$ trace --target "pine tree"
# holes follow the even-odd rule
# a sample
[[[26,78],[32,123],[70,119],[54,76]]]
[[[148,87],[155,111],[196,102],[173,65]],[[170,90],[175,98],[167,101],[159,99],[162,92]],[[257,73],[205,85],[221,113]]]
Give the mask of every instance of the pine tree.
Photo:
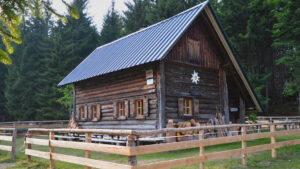
[[[150,4],[151,4],[148,9],[148,13],[146,17],[149,23],[153,24],[168,18],[173,16],[191,7],[192,7],[201,2],[201,0],[150,0]]]
[[[43,62],[44,67],[40,76],[41,81],[43,84],[38,93],[38,98],[40,107],[38,110],[37,119],[41,120],[48,119],[68,119],[68,109],[63,105],[59,103],[60,98],[65,96],[61,91],[61,88],[57,88],[57,84],[88,55],[99,45],[98,41],[99,37],[97,33],[96,28],[92,26],[91,19],[83,12],[86,8],[87,2],[83,0],[74,0],[72,5],[78,8],[78,12],[80,17],[79,19],[75,19],[70,16],[67,16],[68,20],[68,24],[64,24],[60,21],[58,21],[57,26],[51,30],[50,43],[41,44],[44,57]],[[72,98],[68,103],[72,103]]]
[[[0,76],[0,112],[1,116],[0,117],[0,121],[7,121],[9,118],[7,110],[5,106],[6,100],[4,93],[5,91],[5,83],[7,76],[7,67],[5,65],[1,64],[0,65],[0,73],[1,71]]]
[[[150,24],[146,19],[147,10],[150,4],[148,0],[135,0],[131,3],[132,2],[125,2],[125,6],[126,5],[128,9],[124,12],[124,18],[123,16],[124,24],[125,34],[128,34],[136,31],[143,27],[150,25]]]
[[[16,52],[12,55],[12,59],[14,62],[14,64],[8,67],[8,75],[6,83],[6,91],[5,93],[7,100],[6,106],[9,113],[17,120],[34,120],[39,105],[37,101],[37,92],[41,86],[40,87],[39,80],[39,73],[43,65],[41,61],[43,56],[39,48],[39,46],[44,40],[48,38],[49,26],[49,17],[41,19],[37,15],[24,23],[22,31],[23,35],[23,43],[19,46],[16,47]]]
[[[274,9],[274,15],[277,20],[273,30],[273,34],[275,38],[274,46],[278,48],[284,55],[277,61],[277,64],[281,64],[286,66],[289,68],[291,76],[292,76],[292,80],[288,81],[287,85],[285,87],[284,94],[292,96],[298,95],[298,110],[300,113],[300,1],[287,0],[283,1],[283,0],[274,1],[278,7]]]
[[[100,35],[100,44],[102,45],[108,43],[121,37],[122,25],[122,20],[120,16],[116,10],[114,9],[115,3],[113,0],[112,3],[111,10],[108,10],[108,11],[104,18],[104,21]]]
[[[0,34],[2,38],[2,41],[7,51],[5,51],[3,46],[1,46],[0,51],[0,62],[7,64],[11,64],[11,60],[7,53],[11,54],[15,51],[11,43],[12,42],[19,44],[22,42],[21,38],[21,33],[19,27],[23,22],[26,14],[29,14],[25,17],[32,16],[39,16],[41,19],[46,12],[51,13],[62,20],[66,21],[64,16],[56,12],[56,10],[52,8],[51,4],[49,0],[20,0],[16,1],[8,0],[2,0],[0,3],[0,8],[1,14],[0,18],[1,22],[0,27]],[[78,14],[76,8],[73,6],[69,5],[66,1],[62,0],[62,2],[68,9],[69,14],[78,19]]]

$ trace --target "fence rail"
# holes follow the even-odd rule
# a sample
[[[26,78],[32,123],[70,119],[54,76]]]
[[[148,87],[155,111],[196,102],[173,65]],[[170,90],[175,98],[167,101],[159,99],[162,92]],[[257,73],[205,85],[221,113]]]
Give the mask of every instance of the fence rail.
[[[58,120],[54,121],[26,121],[6,122],[0,122],[0,150],[8,151],[11,152],[11,155],[14,160],[16,156],[16,138],[21,136],[21,137],[25,136],[27,131],[25,131],[21,129],[35,128],[40,127],[47,128],[51,128],[66,127],[68,124],[68,120]],[[7,142],[11,145],[5,145],[1,144],[1,141]]]
[[[16,129],[12,128],[0,128],[0,150],[8,151],[11,152],[11,156],[14,160],[16,156],[16,138],[17,134]],[[1,141],[9,142],[10,145],[5,145],[1,144]],[[8,133],[4,133],[4,131],[6,132],[7,131],[11,131]]]
[[[29,129],[28,136],[26,140],[27,146],[25,153],[30,161],[32,155],[34,156],[50,160],[50,168],[54,168],[56,159],[57,160],[82,165],[87,168],[91,167],[98,168],[124,168],[141,169],[154,168],[158,169],[163,168],[170,168],[199,163],[201,168],[204,168],[204,163],[208,161],[241,155],[243,164],[246,165],[247,161],[247,154],[267,150],[272,150],[272,157],[276,158],[276,149],[282,147],[293,145],[300,144],[300,139],[286,141],[280,142],[276,142],[276,137],[292,135],[300,135],[300,121],[276,123],[252,124],[227,125],[217,126],[196,127],[184,128],[172,128],[157,130],[142,131],[134,130],[121,130],[89,129]],[[199,156],[190,157],[165,161],[156,162],[148,164],[138,164],[136,156],[140,155],[163,152],[193,148],[198,148],[200,149]],[[139,137],[145,136],[165,134],[169,132],[189,132],[195,136],[199,136],[197,140],[157,144],[147,145],[137,145],[136,142]],[[123,136],[127,136],[126,146],[111,145],[91,142],[92,134],[106,134]],[[128,156],[128,164],[123,164],[95,159],[91,159],[91,152],[93,151]],[[232,128],[241,127],[241,135],[226,137],[204,139],[205,130],[228,129]],[[222,151],[220,152],[205,153],[205,147],[221,144],[232,143],[234,142],[242,142],[242,147],[238,149]],[[85,142],[55,140],[55,134],[63,134],[85,134]],[[55,152],[55,148],[67,148],[83,150],[86,152],[84,157],[78,157],[71,155],[60,154]],[[262,138],[271,138],[270,144],[247,147],[247,140],[261,139]],[[249,128],[262,126],[263,125],[267,125],[270,131],[261,133],[249,133]],[[31,149],[31,145],[49,146],[49,152],[44,152],[37,150]],[[41,133],[41,132],[49,134],[49,139],[33,138],[35,132]],[[291,126],[289,130],[276,131],[276,126],[280,125],[286,125]]]
[[[0,127],[3,128],[15,128],[19,129],[36,128],[44,128],[61,127],[66,127],[68,125],[69,121],[70,120],[53,120],[51,121],[23,121],[5,122],[0,122]]]
[[[279,120],[283,121],[288,120],[300,120],[300,116],[257,116],[258,120],[266,120],[270,121],[275,120]]]

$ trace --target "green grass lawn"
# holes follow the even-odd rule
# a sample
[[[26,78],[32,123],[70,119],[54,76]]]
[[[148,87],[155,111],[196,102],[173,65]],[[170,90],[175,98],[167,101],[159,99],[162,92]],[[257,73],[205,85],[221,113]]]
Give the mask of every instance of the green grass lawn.
[[[247,160],[248,166],[246,167],[242,166],[240,157],[236,157],[228,159],[218,160],[213,161],[205,163],[206,168],[212,169],[235,168],[251,168],[255,169],[268,168],[276,169],[295,168],[300,168],[300,145],[291,146],[282,148],[277,150],[277,158],[272,160],[271,155],[271,151],[265,151],[249,154]],[[0,163],[5,162],[16,162],[15,166],[8,167],[8,169],[19,169],[21,168],[34,169],[38,168],[45,169],[49,167],[48,161],[37,157],[32,157],[32,162],[28,163],[26,161],[26,157],[24,153],[24,138],[18,138],[17,141],[17,160],[12,160],[7,152],[0,151]],[[193,148],[184,150],[159,153],[143,155],[137,157],[138,163],[149,163],[159,161],[175,159],[193,156],[197,156],[199,153],[199,148]],[[121,163],[126,164],[128,159],[126,156],[117,155],[102,153],[92,152],[92,159],[99,159]],[[242,143],[230,143],[221,145],[206,147],[205,150],[206,153],[240,148]],[[54,152],[77,156],[84,157],[84,151],[71,149],[60,148],[56,148]],[[85,168],[82,166],[76,165],[59,161],[55,161],[56,168],[60,169],[81,168]],[[259,145],[266,144],[270,143],[270,139],[261,139],[253,141],[248,141],[246,146],[254,146]],[[279,137],[275,140],[280,141],[284,141],[294,139],[300,139],[300,136],[287,136],[283,137]],[[180,167],[178,168],[182,169],[198,169],[200,165],[196,164],[188,166]],[[47,151],[50,149],[48,147],[38,146],[33,146],[33,149],[37,149],[43,151]]]

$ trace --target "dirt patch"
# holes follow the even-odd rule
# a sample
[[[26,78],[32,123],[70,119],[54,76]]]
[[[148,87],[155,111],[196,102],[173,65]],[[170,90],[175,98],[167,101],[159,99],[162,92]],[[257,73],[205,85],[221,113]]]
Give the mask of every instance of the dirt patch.
[[[0,169],[5,169],[6,167],[14,165],[14,163],[0,163]]]

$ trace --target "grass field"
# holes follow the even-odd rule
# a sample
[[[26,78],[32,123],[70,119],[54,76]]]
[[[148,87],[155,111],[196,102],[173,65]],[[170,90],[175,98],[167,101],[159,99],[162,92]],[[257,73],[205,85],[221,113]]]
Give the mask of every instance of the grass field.
[[[240,157],[237,157],[228,159],[212,161],[206,163],[206,168],[212,169],[235,168],[247,168],[260,169],[264,168],[281,169],[295,169],[300,168],[300,145],[296,145],[278,149],[277,153],[278,157],[272,160],[270,151],[263,151],[248,155],[248,161],[247,159],[248,166],[246,167],[242,166]],[[7,162],[16,162],[15,166],[8,167],[8,169],[18,169],[22,168],[31,169],[37,169],[35,168],[45,169],[49,167],[48,161],[39,158],[33,157],[32,162],[28,163],[26,161],[26,157],[24,153],[24,146],[22,138],[18,138],[17,141],[17,160],[11,160],[8,153],[0,150],[0,163]],[[191,149],[152,154],[137,156],[138,163],[148,163],[157,161],[168,160],[187,157],[196,156],[200,153],[198,148]],[[128,157],[124,156],[102,153],[92,153],[92,158],[97,159],[101,159],[114,162],[121,163],[127,163],[127,158]],[[204,148],[206,153],[240,148],[242,143],[232,143],[230,144],[226,144],[208,147]],[[60,153],[79,156],[84,157],[84,151],[71,149],[60,148],[56,148],[55,151]],[[56,168],[60,169],[83,168],[85,167],[67,163],[55,161]],[[248,141],[246,146],[252,146],[266,144],[270,143],[270,139],[260,139],[253,141]],[[275,140],[279,141],[284,141],[294,139],[299,139],[300,136],[287,136],[283,137],[280,137]],[[199,168],[199,164],[181,167],[179,169],[194,169]],[[48,147],[37,146],[33,146],[33,149],[38,149],[44,151],[48,151]]]

